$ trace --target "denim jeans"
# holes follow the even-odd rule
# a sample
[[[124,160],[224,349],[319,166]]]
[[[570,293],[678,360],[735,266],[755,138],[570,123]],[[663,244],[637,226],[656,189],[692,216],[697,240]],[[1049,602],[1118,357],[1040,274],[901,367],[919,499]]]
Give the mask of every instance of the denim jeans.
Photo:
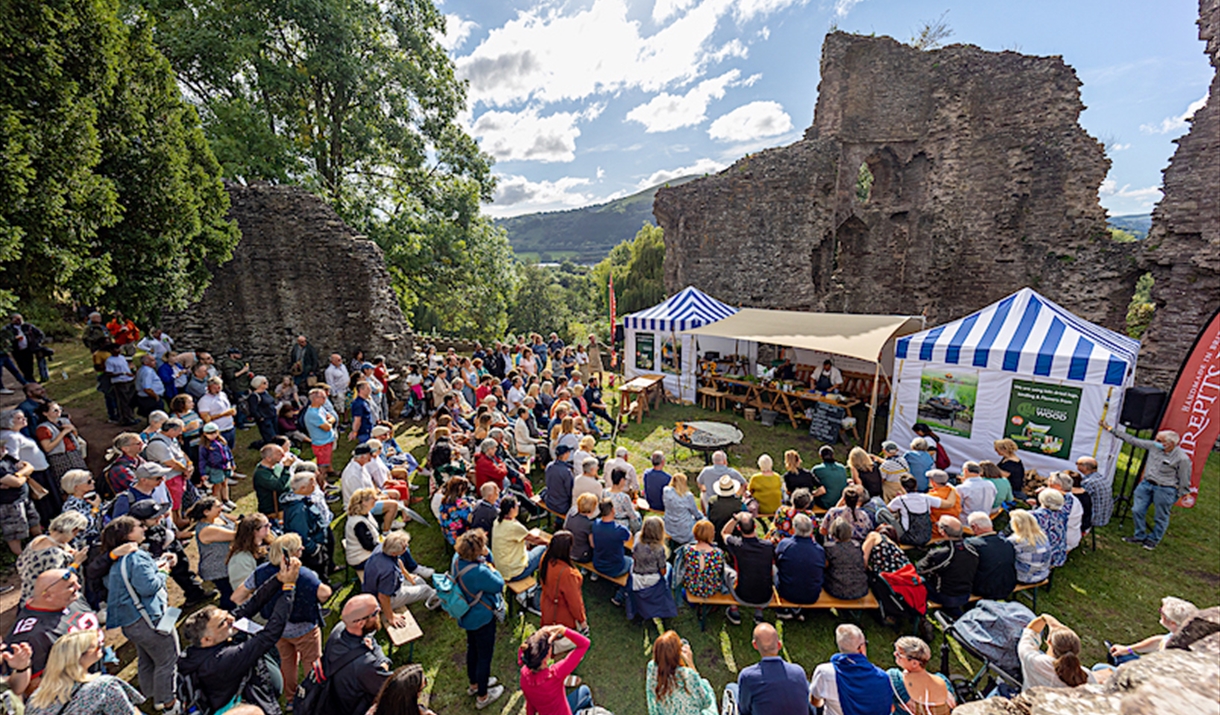
[[[510,582],[521,581],[533,575],[537,570],[545,553],[546,547],[542,545],[538,545],[531,548],[527,553],[527,564],[524,570],[517,576],[509,580]]]
[[[6,369],[15,377],[20,385],[26,384],[27,380],[9,355],[5,354],[0,357],[0,389],[3,389],[3,371]]]
[[[590,687],[582,684],[576,689],[568,693],[567,700],[570,708],[573,713],[592,707],[593,704]]]
[[[1134,538],[1148,541],[1155,545],[1162,539],[1170,521],[1170,512],[1177,498],[1177,493],[1175,487],[1154,485],[1144,479],[1136,488],[1133,497],[1132,513],[1135,523]],[[1154,510],[1154,524],[1151,534],[1147,533],[1146,515],[1150,504]]]

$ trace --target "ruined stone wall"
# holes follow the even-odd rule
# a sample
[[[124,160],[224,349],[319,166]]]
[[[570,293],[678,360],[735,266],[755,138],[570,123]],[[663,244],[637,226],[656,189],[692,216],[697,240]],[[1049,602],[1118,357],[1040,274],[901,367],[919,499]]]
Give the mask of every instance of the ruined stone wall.
[[[202,299],[182,313],[165,317],[164,328],[183,348],[210,350],[218,355],[229,345],[241,346],[254,371],[275,379],[287,369],[288,352],[296,335],[305,334],[318,351],[324,365],[330,352],[339,352],[347,361],[355,347],[363,348],[367,357],[383,354],[392,365],[402,365],[413,352],[413,335],[402,314],[379,246],[357,235],[324,201],[298,187],[257,185],[246,187],[230,185],[231,215],[243,234],[229,262],[217,268]]]
[[[1201,329],[1220,306],[1220,0],[1200,0],[1199,37],[1205,41],[1208,58],[1218,72],[1212,80],[1206,105],[1193,116],[1190,133],[1177,140],[1178,147],[1163,175],[1164,198],[1153,211],[1152,226],[1141,256],[1141,266],[1151,271],[1155,279],[1151,295],[1157,307],[1152,322],[1143,337],[1137,377],[1139,383],[1170,389],[1181,365]]]
[[[924,52],[884,37],[864,37],[835,32],[825,38],[814,123],[798,143],[749,155],[719,174],[657,192],[653,210],[666,235],[665,281],[670,293],[692,284],[730,304],[769,308],[863,313],[926,314],[930,324],[952,320],[1028,285],[1087,319],[1121,331],[1137,274],[1132,247],[1111,242],[1096,192],[1110,167],[1102,146],[1079,126],[1079,79],[1061,58],[989,52],[965,44]],[[866,201],[857,197],[857,178],[863,163],[875,178]]]

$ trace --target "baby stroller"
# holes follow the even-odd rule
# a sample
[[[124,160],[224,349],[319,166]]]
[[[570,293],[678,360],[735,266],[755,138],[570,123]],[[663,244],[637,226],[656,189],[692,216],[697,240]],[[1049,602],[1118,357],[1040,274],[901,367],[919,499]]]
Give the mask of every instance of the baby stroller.
[[[959,702],[980,700],[993,695],[1012,697],[1022,689],[1022,670],[1016,647],[1023,629],[1034,617],[1034,613],[1021,603],[1001,601],[982,600],[954,622],[938,610],[934,615],[946,633],[946,641],[942,644],[940,672],[949,674],[949,638],[959,644],[969,655],[984,663],[972,677],[957,675],[950,676]]]

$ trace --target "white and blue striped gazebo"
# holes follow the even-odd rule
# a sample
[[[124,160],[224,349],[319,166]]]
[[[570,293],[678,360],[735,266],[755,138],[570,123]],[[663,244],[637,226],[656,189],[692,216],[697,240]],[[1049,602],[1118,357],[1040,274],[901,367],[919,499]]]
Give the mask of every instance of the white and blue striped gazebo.
[[[726,354],[735,351],[733,341],[712,338],[707,341],[708,345],[697,345],[694,336],[686,332],[714,323],[737,313],[737,309],[709,296],[693,286],[688,286],[659,304],[623,317],[625,344],[624,367],[627,378],[650,374],[663,374],[666,391],[684,401],[694,401],[697,388],[697,349],[723,350]],[[751,347],[751,356],[757,350]]]
[[[681,332],[700,327],[737,313],[737,309],[711,297],[691,285],[662,302],[644,310],[624,316],[624,329],[645,330],[659,332]]]
[[[970,315],[899,339],[895,346],[895,380],[890,417],[890,437],[905,448],[915,436],[911,426],[918,421],[930,424],[942,439],[955,469],[965,460],[997,459],[992,442],[1002,438],[1014,439],[1026,469],[1036,469],[1044,476],[1049,470],[1072,469],[1077,456],[1096,457],[1104,473],[1112,469],[1120,443],[1099,428],[1099,421],[1117,423],[1126,389],[1132,386],[1140,342],[1086,321],[1027,287]]]

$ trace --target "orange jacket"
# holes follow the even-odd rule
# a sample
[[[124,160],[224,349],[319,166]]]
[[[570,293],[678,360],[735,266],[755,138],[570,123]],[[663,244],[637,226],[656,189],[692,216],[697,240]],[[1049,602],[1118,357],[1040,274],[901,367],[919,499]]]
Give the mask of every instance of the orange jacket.
[[[948,484],[940,485],[930,484],[928,494],[941,499],[942,505],[951,504],[950,506],[943,506],[939,508],[932,508],[930,517],[934,525],[942,515],[949,515],[961,519],[961,500],[954,487]]]
[[[559,624],[575,630],[578,623],[585,623],[587,619],[582,594],[583,576],[573,567],[567,566],[561,562],[554,562],[548,567],[547,579],[542,586],[540,609],[542,626]]]

